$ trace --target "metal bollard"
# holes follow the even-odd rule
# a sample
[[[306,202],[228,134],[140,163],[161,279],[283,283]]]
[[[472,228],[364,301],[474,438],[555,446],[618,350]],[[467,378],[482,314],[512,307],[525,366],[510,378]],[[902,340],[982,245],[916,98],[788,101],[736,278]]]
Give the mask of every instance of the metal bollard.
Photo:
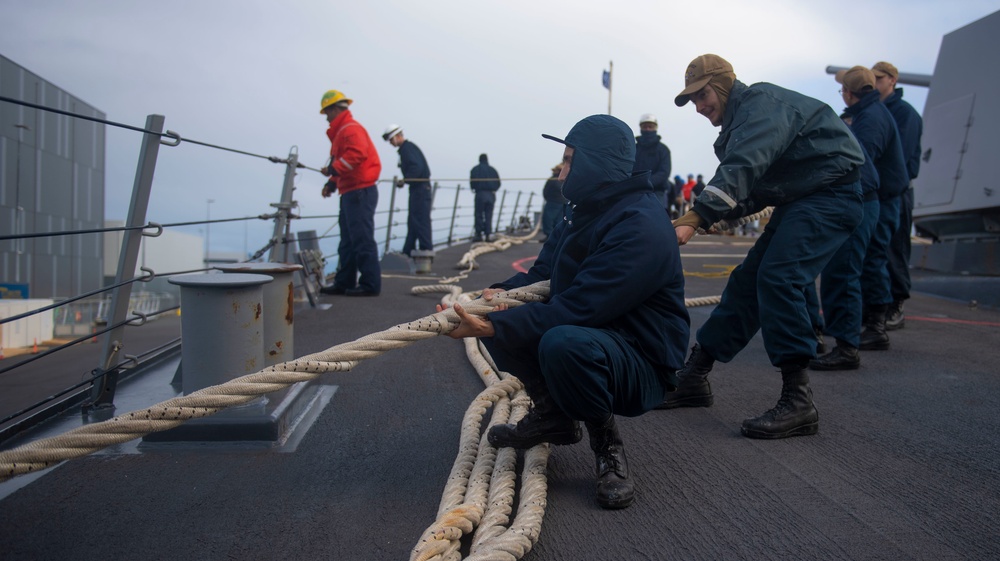
[[[294,315],[294,274],[302,269],[302,265],[281,263],[252,263],[245,263],[218,265],[215,268],[229,274],[239,274],[250,273],[267,275],[273,277],[274,281],[263,286],[263,341],[264,367],[271,366],[294,359],[294,333],[293,329]]]
[[[182,392],[188,394],[203,388],[223,383],[243,375],[257,372],[264,367],[262,338],[263,334],[263,286],[273,280],[271,276],[256,274],[189,274],[172,277],[167,281],[181,287],[182,321]]]

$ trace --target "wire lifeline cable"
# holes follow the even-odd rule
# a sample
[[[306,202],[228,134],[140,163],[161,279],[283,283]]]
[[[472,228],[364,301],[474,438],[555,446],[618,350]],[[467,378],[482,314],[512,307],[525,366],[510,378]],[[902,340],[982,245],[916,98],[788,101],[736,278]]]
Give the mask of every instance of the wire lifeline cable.
[[[546,504],[548,445],[538,445],[525,453],[519,511],[509,526],[516,467],[516,452],[510,449],[495,450],[479,432],[486,407],[495,408],[489,425],[518,421],[531,405],[517,378],[507,375],[501,381],[493,365],[473,360],[489,387],[471,404],[463,422],[461,450],[440,505],[438,520],[427,530],[413,552],[412,559],[458,559],[462,536],[474,531],[471,560],[519,560],[537,541]],[[209,416],[224,408],[242,404],[296,382],[314,379],[319,373],[350,370],[358,362],[419,340],[450,332],[459,321],[451,308],[445,311],[311,355],[181,397],[163,403],[8,451],[0,453],[0,481],[148,434],[177,426],[188,419]],[[543,301],[548,295],[547,281],[495,295],[493,304],[506,303],[513,307],[524,302]],[[474,302],[465,306],[470,313],[481,315],[492,310],[492,306]],[[431,289],[449,291],[455,299],[458,287],[437,286]],[[477,345],[468,339],[466,345]]]
[[[174,147],[182,141],[189,143],[245,155],[267,160],[273,163],[288,163],[288,159],[284,159],[274,156],[266,156],[245,151],[212,144],[205,142],[183,138],[180,134],[169,130],[164,132],[148,130],[144,128],[81,114],[37,104],[0,95],[0,101],[7,102],[35,109],[98,123],[146,134],[150,134],[165,138],[174,139],[176,143],[167,143]],[[305,165],[299,164],[299,168],[305,168]]]
[[[387,351],[407,346],[417,341],[450,332],[460,321],[452,309],[423,318],[363,337],[355,341],[334,346],[327,350],[275,365],[254,373],[157,404],[149,408],[120,415],[106,421],[78,428],[59,436],[41,440],[7,451],[0,452],[0,483],[14,476],[43,469],[63,460],[84,456],[108,446],[128,441],[150,433],[174,428],[189,419],[209,416],[225,408],[246,403],[264,394],[282,389],[296,382],[313,380],[321,373],[349,371],[361,361],[378,356]],[[544,300],[548,288],[540,284],[502,293],[493,299],[494,305],[503,302],[512,307],[528,302]],[[494,306],[474,301],[467,308],[470,313],[484,315]]]

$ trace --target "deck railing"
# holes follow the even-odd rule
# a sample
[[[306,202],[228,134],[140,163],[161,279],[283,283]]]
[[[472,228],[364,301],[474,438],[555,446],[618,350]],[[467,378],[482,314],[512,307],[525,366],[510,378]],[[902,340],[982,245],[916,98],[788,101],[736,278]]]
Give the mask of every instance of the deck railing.
[[[64,237],[121,233],[122,239],[114,281],[89,293],[54,298],[53,304],[0,319],[0,327],[15,325],[39,314],[51,314],[54,335],[60,340],[54,347],[27,355],[4,357],[4,349],[0,346],[0,380],[29,380],[30,365],[74,346],[96,343],[101,350],[86,376],[68,374],[73,383],[36,403],[26,403],[0,410],[0,443],[32,425],[73,406],[82,404],[85,412],[113,408],[116,386],[130,372],[138,372],[142,363],[179,350],[179,335],[140,357],[123,353],[128,332],[151,320],[179,310],[178,294],[131,288],[135,282],[147,283],[155,278],[212,270],[207,246],[204,268],[181,271],[155,271],[139,265],[142,238],[159,236],[165,229],[211,224],[240,221],[265,220],[273,222],[273,236],[259,244],[259,249],[245,256],[244,261],[297,262],[296,253],[301,246],[318,247],[321,240],[331,251],[323,253],[330,271],[336,268],[336,249],[339,239],[336,215],[303,216],[296,213],[295,182],[301,173],[320,171],[299,162],[295,147],[286,158],[270,157],[190,139],[164,128],[164,116],[150,114],[142,128],[0,96],[0,103],[10,103],[141,133],[141,144],[128,214],[122,227],[86,231],[28,232],[11,229],[12,235],[0,235],[0,242],[22,249],[25,239],[40,237]],[[160,146],[172,147],[187,143],[268,160],[285,168],[278,202],[269,204],[273,211],[254,216],[160,224],[147,221],[148,207]],[[470,240],[474,230],[474,195],[465,179],[441,179],[433,182],[432,237],[435,248]],[[494,210],[494,230],[500,232],[515,228],[541,208],[537,194],[545,178],[500,178],[507,184],[524,185],[524,190],[501,188]],[[400,249],[405,234],[408,209],[399,202],[394,184],[401,178],[379,179],[380,202],[376,212],[376,237],[381,255]],[[293,232],[293,224],[305,226],[323,220],[328,228],[308,238]],[[296,232],[320,230],[300,228]],[[8,356],[18,349],[7,348]]]

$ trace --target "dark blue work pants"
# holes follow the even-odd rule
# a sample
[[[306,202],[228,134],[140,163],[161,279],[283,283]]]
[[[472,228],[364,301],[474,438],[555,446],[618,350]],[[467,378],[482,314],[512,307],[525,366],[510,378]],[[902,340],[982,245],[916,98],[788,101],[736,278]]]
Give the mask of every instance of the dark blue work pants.
[[[762,333],[765,349],[773,365],[799,364],[815,356],[816,340],[806,303],[805,289],[816,290],[813,286],[818,275],[862,220],[862,202],[859,182],[846,185],[835,185],[776,208],[763,232],[742,263],[731,274],[720,303],[697,333],[697,341],[712,357],[721,362],[729,362],[744,348],[758,331]]]
[[[872,233],[879,216],[879,200],[873,199],[864,203],[862,221],[845,243],[841,247],[822,271],[820,289],[823,313],[825,320],[825,333],[855,348],[859,347],[862,324],[862,296],[861,281],[862,267]],[[814,295],[809,305],[819,307]]]
[[[475,226],[475,231],[474,236],[485,239],[492,234],[492,219],[496,196],[495,191],[485,190],[478,190],[475,194],[474,204]]]
[[[374,185],[369,187],[355,190],[341,195],[339,215],[340,241],[338,248],[339,261],[334,280],[334,287],[348,289],[358,287],[366,291],[379,293],[381,289],[381,273],[377,247],[374,236],[374,215],[378,200],[378,188]]]
[[[668,382],[667,372],[658,372],[640,353],[627,337],[610,330],[567,325],[552,328],[543,335],[536,349],[501,350],[492,337],[482,339],[497,367],[518,377],[524,384],[529,396],[540,391],[547,391],[557,406],[570,418],[581,421],[595,423],[603,422],[612,414],[634,417],[645,413],[663,401]]]
[[[409,187],[408,229],[402,252],[409,256],[413,250],[419,246],[420,250],[433,250],[431,222],[432,198],[432,186],[428,183],[418,183]]]
[[[888,254],[890,241],[898,226],[900,213],[900,204],[901,198],[899,196],[880,201],[879,217],[875,226],[864,261],[862,272],[862,291],[863,303],[865,307],[891,304],[893,300],[888,265]]]
[[[912,215],[914,203],[914,192],[912,185],[901,195],[900,214],[900,221],[890,243],[889,258],[889,269],[891,284],[891,293],[894,301],[902,301],[910,298],[911,281],[909,270],[909,264],[911,253],[911,243]]]

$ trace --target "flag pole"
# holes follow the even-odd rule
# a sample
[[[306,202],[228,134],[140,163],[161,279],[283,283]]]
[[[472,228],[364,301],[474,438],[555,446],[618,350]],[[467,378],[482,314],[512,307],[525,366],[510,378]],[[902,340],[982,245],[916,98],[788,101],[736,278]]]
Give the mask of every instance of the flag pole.
[[[609,69],[608,92],[608,115],[612,115],[612,97],[613,75],[613,61],[609,61]]]

